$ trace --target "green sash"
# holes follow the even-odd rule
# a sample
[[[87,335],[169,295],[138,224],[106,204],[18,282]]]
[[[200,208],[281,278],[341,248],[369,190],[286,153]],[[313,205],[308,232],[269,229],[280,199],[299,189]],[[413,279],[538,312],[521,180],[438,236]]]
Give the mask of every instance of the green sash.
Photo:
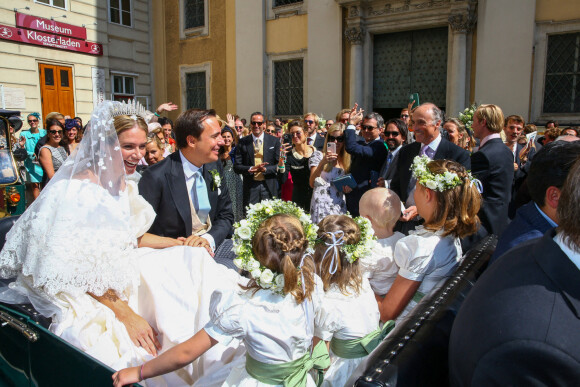
[[[312,355],[308,353],[296,360],[290,362],[278,364],[268,364],[260,362],[246,354],[246,370],[252,377],[263,383],[274,385],[282,384],[286,387],[297,387],[306,386],[308,372],[313,368],[318,370],[318,377],[317,386],[322,383],[323,370],[330,366],[330,361],[327,348],[324,341],[320,341],[314,348]]]
[[[378,328],[374,331],[361,338],[357,339],[346,340],[334,338],[330,341],[330,348],[336,356],[347,359],[354,359],[364,357],[371,353],[394,327],[395,323],[392,319],[383,325],[382,329]]]

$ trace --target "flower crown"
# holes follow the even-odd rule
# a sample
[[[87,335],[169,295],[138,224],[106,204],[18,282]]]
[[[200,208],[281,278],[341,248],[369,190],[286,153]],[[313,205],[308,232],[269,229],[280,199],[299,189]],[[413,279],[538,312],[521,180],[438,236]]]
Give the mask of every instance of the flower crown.
[[[440,174],[434,174],[429,170],[428,165],[432,160],[426,156],[416,156],[413,161],[411,168],[413,175],[421,185],[435,191],[443,192],[463,184],[464,180],[457,175],[456,173],[447,171]],[[467,174],[467,178],[473,183],[475,180],[468,171]]]
[[[292,202],[286,202],[279,199],[265,200],[260,203],[249,205],[246,218],[234,224],[234,233],[233,237],[234,251],[237,256],[233,262],[239,268],[248,271],[257,284],[264,289],[269,289],[276,293],[283,295],[284,283],[284,275],[279,273],[274,272],[262,265],[254,258],[252,248],[251,240],[258,229],[265,220],[276,214],[287,214],[292,215],[300,220],[310,247],[312,247],[316,238],[318,227],[312,223],[310,217],[305,214],[303,210]]]
[[[331,274],[335,274],[338,262],[336,255],[338,247],[344,254],[349,263],[354,263],[357,259],[366,257],[370,254],[375,240],[374,231],[369,220],[363,217],[357,217],[353,219],[359,228],[361,236],[359,242],[352,244],[346,244],[344,241],[344,232],[340,230],[333,233],[329,232],[326,234],[330,234],[332,241],[331,243],[318,239],[316,243],[325,243],[328,247],[321,261],[321,266],[323,261],[331,250],[334,250],[330,267]]]

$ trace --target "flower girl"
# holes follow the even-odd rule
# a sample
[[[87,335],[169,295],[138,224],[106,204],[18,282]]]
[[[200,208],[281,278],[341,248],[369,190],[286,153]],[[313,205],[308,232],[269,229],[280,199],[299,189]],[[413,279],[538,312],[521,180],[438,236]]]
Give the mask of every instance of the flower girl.
[[[377,296],[382,321],[386,321],[403,318],[422,298],[452,274],[463,256],[459,239],[475,233],[479,224],[478,212],[480,207],[481,197],[479,192],[480,182],[472,177],[460,163],[447,160],[432,161],[426,156],[416,156],[412,166],[413,176],[417,179],[414,197],[418,213],[426,221],[409,235],[399,240],[395,247],[395,262],[399,269],[396,279],[384,298]]]
[[[247,351],[245,363],[233,368],[223,386],[260,386],[273,385],[296,386],[316,386],[315,382],[308,372],[313,368],[321,370],[329,366],[328,353],[324,345],[318,345],[311,351],[314,320],[319,309],[323,295],[320,280],[314,273],[314,266],[311,259],[304,259],[307,246],[316,236],[316,227],[310,223],[309,217],[292,203],[272,200],[249,206],[247,219],[237,224],[234,239],[237,265],[250,272],[252,280],[238,291],[213,292],[210,309],[211,321],[190,339],[139,367],[123,369],[113,375],[114,385],[119,386],[140,381],[147,378],[181,368],[194,360],[218,342],[225,343],[237,339],[244,341]]]
[[[319,241],[314,254],[316,266],[323,281],[325,293],[325,300],[316,319],[315,336],[330,342],[331,356],[331,365],[325,375],[323,386],[344,386],[350,376],[360,363],[380,342],[392,328],[394,323],[385,324],[383,330],[379,329],[379,311],[375,297],[368,280],[361,272],[360,259],[368,255],[374,243],[373,233],[369,220],[359,217],[354,219],[345,215],[328,215],[319,224]]]

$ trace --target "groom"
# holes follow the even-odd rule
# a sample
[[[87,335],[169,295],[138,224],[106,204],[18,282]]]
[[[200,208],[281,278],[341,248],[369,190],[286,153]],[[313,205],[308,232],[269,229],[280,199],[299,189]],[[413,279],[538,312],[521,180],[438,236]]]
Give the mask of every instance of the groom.
[[[176,144],[179,149],[164,160],[147,168],[144,172],[139,184],[139,192],[152,206],[157,215],[149,232],[156,235],[174,238],[184,237],[186,246],[204,247],[213,255],[225,238],[231,233],[234,219],[230,197],[223,176],[223,170],[218,158],[218,152],[223,143],[219,121],[214,110],[189,109],[181,114],[176,121],[174,129]]]

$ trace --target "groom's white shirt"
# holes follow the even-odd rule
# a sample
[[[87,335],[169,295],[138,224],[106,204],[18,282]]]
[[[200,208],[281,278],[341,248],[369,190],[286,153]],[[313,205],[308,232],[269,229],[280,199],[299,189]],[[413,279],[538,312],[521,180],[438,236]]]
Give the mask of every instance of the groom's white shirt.
[[[193,176],[199,170],[203,168],[203,165],[201,168],[196,166],[186,159],[180,149],[179,153],[182,163],[182,165],[186,181],[188,195],[191,200],[191,194],[195,180]],[[215,242],[213,236],[206,232],[207,233],[200,235],[209,242],[212,249],[215,253]]]

